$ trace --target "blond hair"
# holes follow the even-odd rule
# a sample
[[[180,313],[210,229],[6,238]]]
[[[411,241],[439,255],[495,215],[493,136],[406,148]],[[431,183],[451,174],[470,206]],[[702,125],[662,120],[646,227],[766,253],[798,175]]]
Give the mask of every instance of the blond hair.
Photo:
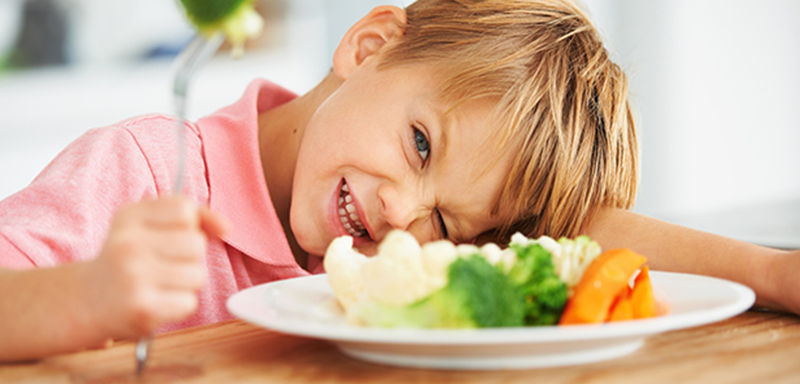
[[[519,151],[510,168],[492,213],[511,212],[505,223],[490,234],[492,241],[507,241],[510,232],[521,231],[529,236],[575,237],[600,206],[630,208],[635,200],[639,169],[638,149],[633,117],[627,96],[629,82],[620,67],[611,61],[597,31],[579,7],[567,0],[419,0],[406,8],[408,21],[400,42],[385,53],[381,64],[385,66],[416,62],[432,63],[443,74],[442,95],[452,102],[488,98],[494,101],[500,125],[500,146]]]

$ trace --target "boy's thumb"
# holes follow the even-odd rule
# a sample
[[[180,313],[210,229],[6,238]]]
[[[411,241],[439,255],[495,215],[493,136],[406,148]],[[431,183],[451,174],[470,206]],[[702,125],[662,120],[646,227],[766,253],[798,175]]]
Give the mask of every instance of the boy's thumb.
[[[224,217],[206,207],[199,207],[198,211],[200,228],[206,233],[209,238],[222,236],[229,232],[231,228],[230,222]]]

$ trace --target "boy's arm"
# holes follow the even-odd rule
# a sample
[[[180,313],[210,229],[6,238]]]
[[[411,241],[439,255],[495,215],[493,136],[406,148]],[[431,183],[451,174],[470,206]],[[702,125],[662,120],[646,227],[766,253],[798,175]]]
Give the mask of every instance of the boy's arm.
[[[0,303],[0,342],[3,346],[0,350],[0,361],[28,360],[91,347],[100,347],[109,336],[91,320],[92,304],[88,292],[86,281],[88,262],[79,262],[51,268],[20,270],[0,269],[0,294],[4,298]]]
[[[795,293],[798,284],[794,277],[800,275],[800,251],[787,251],[768,248],[729,238],[680,226],[621,209],[602,208],[584,230],[605,249],[629,248],[647,257],[651,268],[657,270],[690,273],[718,277],[742,283],[755,290],[757,297],[756,305],[772,309],[800,313],[800,294]]]
[[[159,324],[184,318],[194,312],[197,304],[196,292],[204,285],[206,277],[204,261],[207,237],[221,235],[228,227],[220,217],[182,197],[167,197],[138,203],[124,208],[116,214],[103,247],[98,257],[90,261],[69,263],[58,267],[26,270],[0,269],[0,346],[0,361],[35,359],[55,354],[102,346],[106,340],[132,338],[154,331]]]

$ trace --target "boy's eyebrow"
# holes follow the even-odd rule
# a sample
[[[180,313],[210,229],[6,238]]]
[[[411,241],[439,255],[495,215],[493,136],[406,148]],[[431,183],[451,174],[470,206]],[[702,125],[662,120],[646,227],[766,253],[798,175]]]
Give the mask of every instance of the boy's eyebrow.
[[[452,126],[450,122],[452,119],[447,119],[442,116],[438,119],[439,133],[439,144],[440,150],[444,151],[447,147],[447,140],[448,134]]]

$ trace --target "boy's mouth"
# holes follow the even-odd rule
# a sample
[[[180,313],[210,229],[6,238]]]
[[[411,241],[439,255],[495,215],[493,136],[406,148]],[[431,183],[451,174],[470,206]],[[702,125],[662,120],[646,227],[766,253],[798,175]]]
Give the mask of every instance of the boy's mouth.
[[[338,208],[337,206],[340,221],[348,234],[354,237],[359,237],[367,235],[364,224],[359,216],[348,186],[345,180],[343,180],[342,185],[338,199]]]

